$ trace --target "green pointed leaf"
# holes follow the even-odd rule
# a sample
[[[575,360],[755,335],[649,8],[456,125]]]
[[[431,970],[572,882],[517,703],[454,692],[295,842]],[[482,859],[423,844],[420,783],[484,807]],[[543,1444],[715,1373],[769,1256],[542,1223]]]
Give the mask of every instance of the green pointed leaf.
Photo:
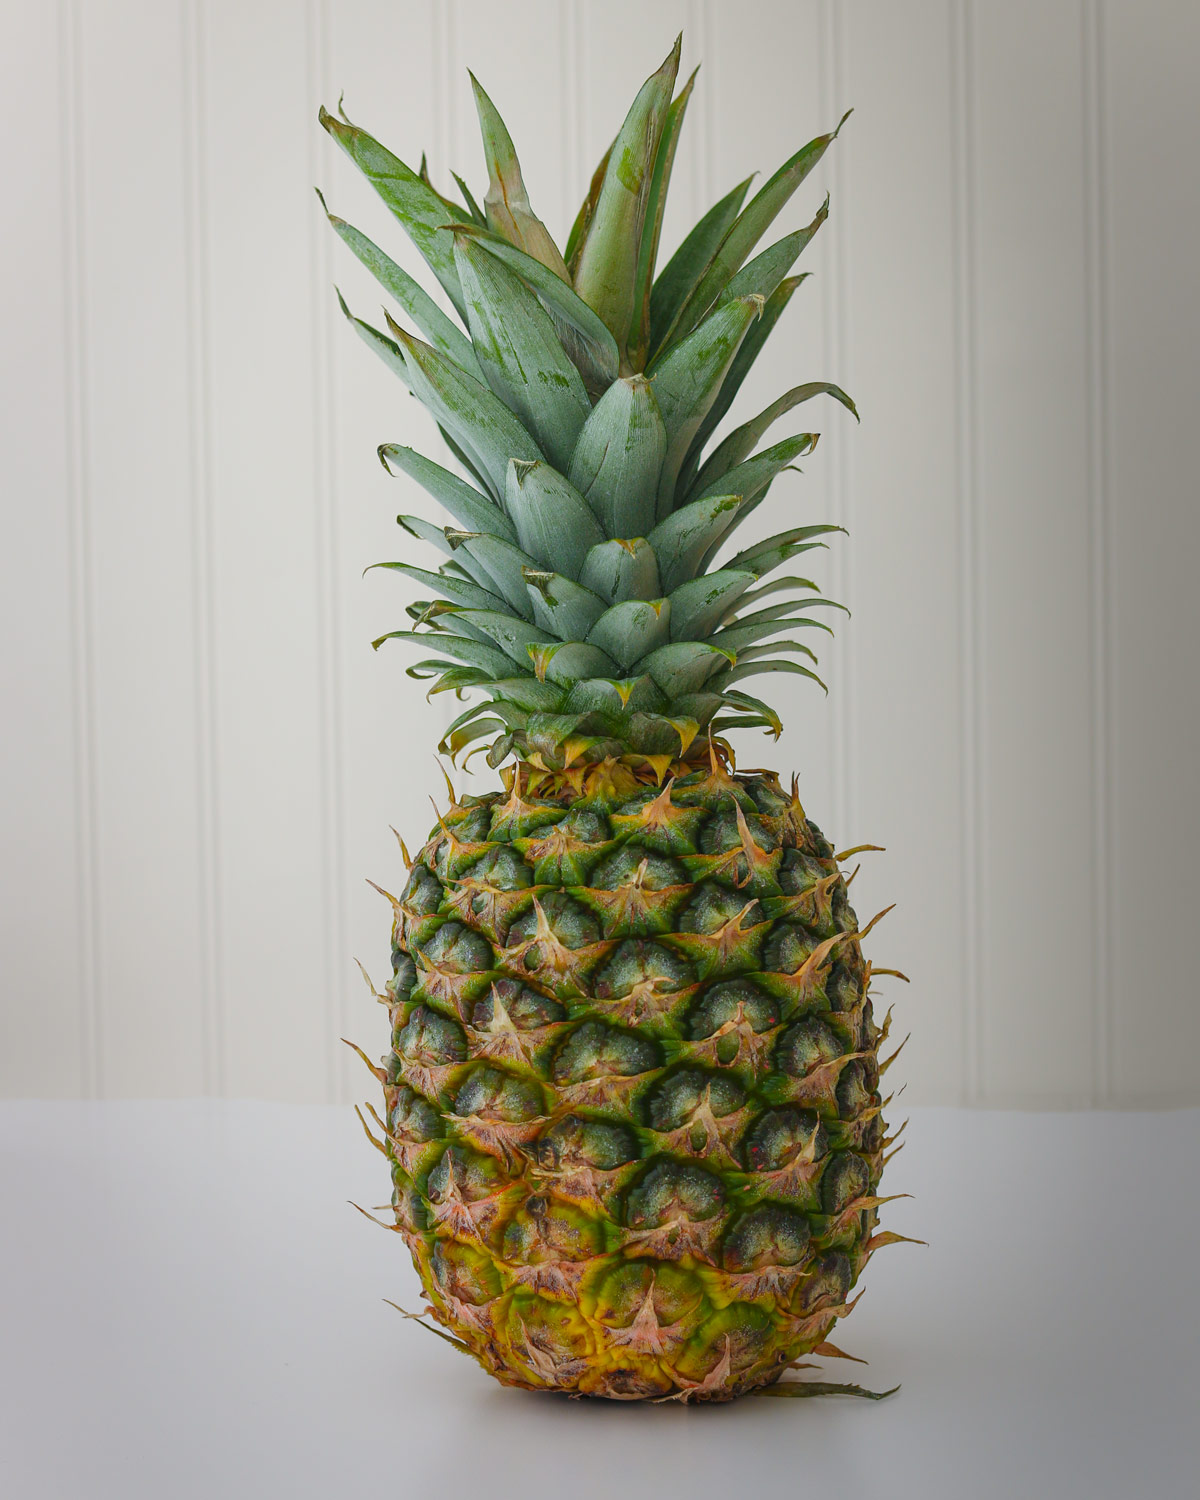
[[[459,618],[481,631],[493,641],[518,665],[526,667],[530,660],[528,651],[529,645],[542,645],[551,639],[544,631],[522,619],[515,618],[509,613],[497,611],[468,610],[460,612]]]
[[[782,640],[777,639],[767,641],[761,644],[744,645],[736,654],[738,663],[743,664],[768,657],[775,653],[790,651],[808,657],[815,665],[818,660],[814,652],[807,646],[800,642],[786,639]],[[724,646],[729,643],[721,642]]]
[[[742,503],[741,495],[724,495],[709,497],[681,508],[670,515],[652,531],[648,540],[658,558],[663,588],[668,594],[694,575],[705,553],[724,533],[732,523]]]
[[[455,202],[437,188],[430,176],[426,154],[422,151],[418,172],[419,179],[435,194],[446,210],[448,221],[454,221],[468,217],[469,211],[464,205]],[[455,181],[461,181],[456,176]]]
[[[417,631],[395,631],[381,637],[372,643],[375,650],[386,640],[399,640],[415,644],[424,649],[432,647],[452,659],[487,673],[491,677],[507,675],[511,672],[511,659],[501,651],[484,643],[441,632]]]
[[[666,598],[655,601],[627,601],[610,607],[593,626],[587,637],[589,643],[598,646],[614,659],[623,670],[667,641],[670,633],[671,608]]]
[[[620,674],[615,662],[601,648],[581,642],[553,643],[540,648],[535,647],[529,653],[539,680],[547,679],[554,683],[569,685],[583,678],[596,677],[616,677]]]
[[[562,348],[552,321],[533,292],[499,260],[464,234],[455,239],[455,255],[475,351],[488,385],[531,432],[539,447],[558,468],[566,469],[583,425],[593,409],[579,372]]]
[[[583,585],[554,572],[526,569],[524,573],[536,622],[562,640],[583,639],[607,608],[604,600]]]
[[[335,287],[340,309],[364,343],[402,380],[406,387],[411,388],[411,379],[400,346],[371,325],[358,318],[351,312],[340,291]]]
[[[569,271],[573,275],[577,268],[579,256],[582,252],[611,157],[614,142],[607,149],[596,168],[591,178],[588,191],[569,232],[564,252]]]
[[[651,385],[644,376],[636,375],[614,381],[593,409],[581,432],[567,471],[571,483],[586,500],[607,537],[627,537],[642,535],[654,526],[658,485],[667,442],[665,426]]]
[[[401,514],[396,517],[397,523],[410,534],[430,544],[448,556],[452,554],[453,547],[444,529],[419,517]]]
[[[745,612],[765,598],[788,589],[804,590],[815,594],[820,592],[818,585],[810,579],[788,574],[761,585],[745,594],[734,611],[736,617],[748,618]]]
[[[837,386],[826,382],[810,382],[792,388],[751,420],[738,428],[723,440],[700,469],[688,498],[703,493],[737,465],[750,456],[765,433],[776,420],[799,404],[819,394],[826,394],[841,402],[857,419],[859,415],[851,398]]]
[[[665,333],[711,259],[724,235],[737,216],[753,178],[748,177],[710,209],[692,229],[654,282],[650,300],[650,346],[652,354],[658,351]]]
[[[513,460],[508,467],[505,502],[522,547],[540,564],[578,580],[588,550],[604,540],[603,533],[584,500],[562,475],[545,462],[526,463]]]
[[[796,458],[812,453],[820,434],[802,433],[781,441],[728,471],[713,481],[711,487],[700,492],[695,498],[702,499],[710,492],[735,490],[744,496],[748,509],[764,491],[774,478]],[[695,502],[689,496],[689,503]]]
[[[542,456],[531,435],[486,385],[467,374],[431,346],[394,327],[404,353],[414,394],[464,448],[469,457],[478,457],[478,464],[497,496],[503,495],[508,464],[511,460],[538,461]]]
[[[660,69],[645,82],[617,135],[573,279],[577,291],[611,330],[619,349],[625,350],[630,341],[638,289],[636,281],[639,250],[656,155],[670,106],[678,67],[681,43],[680,39]]]
[[[709,639],[733,605],[743,596],[755,580],[753,574],[747,571],[723,570],[694,578],[677,587],[669,596],[671,607],[671,635],[674,640]]]
[[[809,225],[788,235],[748,262],[730,281],[717,300],[717,305],[736,296],[756,293],[768,298],[775,291],[801,253],[827,218],[829,201],[828,196]]]
[[[482,227],[486,227],[487,222],[485,214],[475,199],[468,185],[461,176],[452,172],[455,181],[462,193],[471,221]]]
[[[777,738],[782,732],[782,722],[774,709],[763,701],[738,690],[729,690],[722,695],[725,702],[736,709],[752,711],[761,717],[761,721],[770,728]]]
[[[764,305],[762,315],[749,329],[721,385],[719,393],[696,430],[691,446],[679,473],[679,491],[685,494],[692,488],[703,450],[709,438],[730,407],[741,385],[794,292],[806,277],[807,272],[795,277],[786,278]]]
[[[638,371],[645,367],[650,345],[650,299],[672,169],[685,114],[698,72],[696,68],[668,110],[662,137],[655,158],[637,264],[634,322],[630,353],[631,365]]]
[[[658,560],[654,550],[645,537],[615,539],[593,547],[585,559],[579,581],[610,603],[617,603],[632,599],[648,600],[659,597],[662,592]]]
[[[827,693],[827,687],[817,674],[790,659],[781,658],[769,660],[756,660],[734,667],[714,680],[713,685],[717,690],[723,692],[732,684],[752,676],[768,673],[779,672],[802,676],[815,682]]]
[[[544,265],[565,282],[569,279],[565,263],[545,225],[532,211],[513,142],[499,113],[472,72],[470,76],[474,92],[490,185],[485,198],[485,220],[491,229]]]
[[[453,763],[455,757],[470,744],[503,731],[508,727],[499,717],[487,716],[456,729],[448,729],[439,744],[439,750],[444,754],[449,754]]]
[[[634,665],[633,671],[650,675],[669,699],[698,692],[714,673],[730,664],[730,655],[705,642],[689,641],[661,646]]]
[[[472,581],[459,578],[445,572],[433,573],[406,563],[395,561],[387,561],[370,565],[366,572],[376,568],[401,572],[438,593],[445,599],[468,608],[493,609],[504,604],[503,599]]]
[[[699,323],[743,264],[763,234],[795,191],[821,159],[845,121],[845,115],[835,131],[816,138],[798,151],[767,181],[730,227],[664,339],[665,344],[676,341]]]
[[[561,344],[581,375],[590,392],[599,396],[619,374],[619,353],[615,340],[606,325],[570,286],[536,260],[497,235],[470,225],[458,227],[458,233],[472,235],[477,243],[516,272],[537,296],[554,323]]]
[[[404,163],[363,130],[331,115],[322,107],[318,120],[363,173],[387,206],[403,226],[460,313],[464,311],[461,292],[453,257],[453,236],[444,229],[448,217],[446,204],[437,193]]]
[[[671,513],[676,484],[685,457],[705,417],[720,392],[743,340],[763,309],[763,300],[759,296],[729,301],[672,350],[655,366],[652,382],[668,437],[668,446],[660,480],[657,513],[660,519]]]
[[[360,261],[419,328],[432,345],[471,373],[481,375],[471,342],[414,279],[355,227],[329,212],[322,194],[317,190],[318,198],[331,226]]]
[[[562,687],[549,683],[541,682],[531,675],[504,679],[489,684],[489,689],[494,698],[526,712],[554,712],[560,708],[564,695]]]
[[[775,551],[780,547],[804,543],[815,537],[841,532],[845,533],[845,528],[827,523],[791,529],[760,540],[730,559],[723,565],[727,568],[734,569],[744,566],[750,568],[762,554]]]
[[[466,530],[492,533],[513,542],[517,540],[516,533],[508,517],[495,502],[412,448],[391,444],[383,444],[378,451],[381,462],[390,474],[395,467],[413,479],[447,510],[456,522]]]
[[[482,569],[483,576],[502,597],[508,605],[525,619],[532,619],[533,613],[525,580],[525,569],[537,567],[534,560],[517,546],[491,535],[452,533],[456,559],[464,555],[478,569]]]

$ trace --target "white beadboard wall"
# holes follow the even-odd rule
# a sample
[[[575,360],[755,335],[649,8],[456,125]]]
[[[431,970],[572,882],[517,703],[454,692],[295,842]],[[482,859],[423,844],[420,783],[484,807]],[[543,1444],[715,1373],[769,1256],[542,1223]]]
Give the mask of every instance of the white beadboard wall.
[[[830,403],[809,472],[776,485],[764,523],[801,511],[851,528],[821,575],[854,609],[827,658],[833,692],[784,691],[784,741],[743,743],[742,762],[798,770],[805,805],[840,844],[885,843],[857,877],[860,913],[899,901],[871,944],[874,957],[912,976],[893,996],[910,1044],[901,1063],[913,1102],[1051,1107],[1195,1104],[1200,1031],[1189,939],[1200,889],[1198,494],[1192,428],[1200,396],[1198,6],[1159,0],[657,0],[1,0],[0,73],[8,120],[0,386],[5,511],[3,997],[0,1094],[15,1096],[236,1096],[341,1101],[364,1083],[338,1035],[382,1042],[381,1019],[350,960],[385,969],[387,909],[363,882],[403,879],[389,822],[419,842],[444,787],[431,750],[448,715],[403,676],[404,657],[367,644],[399,621],[405,586],[362,567],[402,547],[393,515],[425,504],[379,468],[377,442],[435,440],[431,425],[340,322],[330,283],[367,311],[379,298],[321,220],[311,185],[417,271],[408,243],[315,123],[318,102],[337,102],[401,153],[480,178],[467,64],[484,78],[516,136],[539,211],[560,233],[634,89],[684,27],[687,65],[704,62],[679,163],[669,238],[751,168],[767,169],[855,106],[821,181],[806,185],[786,227],[806,220],[828,185],[833,216],[806,256],[809,281],[740,403],[747,413],[799,378],[833,377],[859,399],[862,428]]]

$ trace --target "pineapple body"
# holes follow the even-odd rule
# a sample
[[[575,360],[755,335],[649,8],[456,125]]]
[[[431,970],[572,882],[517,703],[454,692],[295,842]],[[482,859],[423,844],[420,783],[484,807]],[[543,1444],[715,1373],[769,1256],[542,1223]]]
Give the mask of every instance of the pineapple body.
[[[775,1380],[789,1364],[826,1342],[873,1247],[884,1136],[879,1089],[878,1042],[855,915],[830,845],[771,773],[732,774],[714,752],[706,763],[677,762],[666,777],[632,756],[565,773],[509,767],[503,791],[454,803],[417,857],[395,911],[390,1009],[393,1045],[380,1070],[397,1227],[410,1248],[434,1317],[506,1385],[617,1398],[728,1399]]]

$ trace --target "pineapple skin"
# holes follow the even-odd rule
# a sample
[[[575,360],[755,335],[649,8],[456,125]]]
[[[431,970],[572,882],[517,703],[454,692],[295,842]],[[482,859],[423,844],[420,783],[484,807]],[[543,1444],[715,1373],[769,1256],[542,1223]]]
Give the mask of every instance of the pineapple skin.
[[[668,770],[634,755],[554,772],[519,762],[503,770],[504,791],[454,800],[415,859],[393,914],[390,1051],[374,1071],[384,1087],[382,1142],[391,1169],[395,1228],[410,1249],[432,1317],[504,1385],[611,1398],[725,1401],[772,1382],[808,1352],[840,1353],[827,1342],[869,1257],[899,1236],[876,1232],[879,1181],[889,1141],[881,1112],[879,1048],[888,1031],[874,1020],[858,924],[830,844],[771,772],[736,773],[725,746],[710,741],[703,760],[676,761]]]

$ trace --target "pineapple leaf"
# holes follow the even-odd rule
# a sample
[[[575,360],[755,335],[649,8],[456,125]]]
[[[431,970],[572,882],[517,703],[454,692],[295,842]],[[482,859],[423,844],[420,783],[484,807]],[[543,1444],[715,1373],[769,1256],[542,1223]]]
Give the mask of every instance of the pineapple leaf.
[[[485,384],[465,372],[431,346],[411,336],[397,326],[389,323],[402,347],[414,394],[466,449],[469,457],[475,455],[497,498],[503,493],[506,470],[512,457],[528,461],[541,460],[541,454],[529,432]]]
[[[444,529],[419,517],[402,514],[396,517],[397,524],[412,535],[428,543],[447,555],[452,555],[453,547]]]
[[[471,373],[481,373],[470,341],[414,279],[355,227],[329,212],[323,196],[318,188],[317,196],[330,224],[342,240],[420,329],[432,345]]]
[[[680,585],[670,594],[672,633],[674,639],[707,638],[711,636],[734,603],[743,596],[755,581],[755,575],[747,571],[723,570],[699,576]]]
[[[588,588],[557,573],[525,568],[524,574],[536,622],[563,640],[582,639],[605,611],[605,601]]]
[[[433,573],[406,563],[395,561],[385,561],[370,565],[367,571],[377,568],[400,572],[439,593],[450,602],[470,608],[492,609],[503,606],[505,601],[491,592],[469,580],[457,578],[445,572]]]
[[[627,669],[636,661],[667,642],[670,632],[671,607],[667,599],[653,601],[627,601],[610,607],[593,626],[587,638],[589,643],[598,646],[616,660],[620,668]]]
[[[789,640],[772,640],[762,644],[744,645],[741,649],[736,651],[737,661],[740,664],[764,658],[775,652],[784,651],[793,651],[808,658],[816,665],[817,658],[813,651],[801,642]],[[729,641],[721,640],[713,642],[729,647]]]
[[[619,675],[616,663],[597,646],[575,641],[530,648],[529,653],[539,682],[548,678],[553,684],[570,685],[582,678],[595,677],[615,678]]]
[[[586,502],[562,475],[545,462],[525,462],[514,460],[508,465],[505,495],[506,507],[516,529],[521,546],[543,566],[555,568],[570,577],[578,578],[588,551],[604,541],[604,535]]]
[[[514,145],[504,122],[486,92],[471,72],[471,76],[490,184],[485,199],[485,217],[489,228],[540,262],[566,283],[569,279],[565,263],[545,225],[532,211]]]
[[[817,214],[809,225],[784,237],[750,261],[733,277],[717,299],[717,306],[735,296],[756,293],[768,297],[774,292],[822,223],[828,218],[828,195]]]
[[[665,344],[677,340],[697,325],[738,271],[763,234],[796,190],[821,159],[848,117],[848,111],[833,132],[816,138],[803,147],[768,180],[729,228],[708,265],[665,336]]]
[[[808,273],[802,273],[794,277],[786,278],[766,301],[760,318],[749,330],[725,376],[718,394],[697,428],[689,450],[680,471],[680,491],[685,494],[691,487],[700,464],[702,451],[715,428],[727,412],[750,369],[761,351],[768,337],[798,286],[806,279]]]
[[[648,674],[669,699],[698,692],[713,674],[720,669],[731,667],[732,655],[708,643],[699,641],[686,641],[661,646],[634,664],[632,672]]]
[[[533,292],[510,269],[464,234],[455,238],[455,255],[475,351],[488,385],[531,432],[550,461],[565,471],[586,418],[591,414],[591,404],[579,372],[563,350],[552,321]]]
[[[496,536],[484,534],[452,533],[455,557],[464,556],[479,569],[512,609],[527,620],[534,616],[525,581],[525,570],[537,567],[533,559],[518,547]]]
[[[827,523],[791,529],[760,540],[727,561],[724,566],[731,569],[756,567],[760,556],[772,554],[780,548],[807,542],[814,537],[845,531],[842,527]]]
[[[741,681],[748,677],[768,673],[781,672],[804,677],[815,682],[828,694],[828,687],[816,673],[798,663],[786,658],[755,660],[736,665],[715,680],[712,686],[722,692],[735,682]]]
[[[600,393],[618,376],[620,355],[616,343],[606,325],[569,285],[535,259],[497,235],[470,225],[459,225],[454,228],[459,235],[471,235],[488,252],[508,265],[534,291],[554,322],[561,344],[579,370],[590,392]]]
[[[782,732],[782,722],[774,709],[761,700],[738,690],[729,690],[722,695],[723,701],[738,710],[748,710],[757,716],[755,722],[769,728],[777,739]]]
[[[686,455],[709,409],[717,398],[740,347],[753,323],[761,314],[765,303],[761,297],[754,296],[732,300],[721,308],[666,354],[653,372],[653,386],[666,429],[668,445],[659,485],[657,515],[660,520],[671,513],[677,480]]]
[[[797,405],[819,394],[827,394],[839,401],[858,419],[857,409],[849,396],[837,386],[827,382],[810,382],[792,388],[757,416],[737,429],[724,439],[701,468],[694,482],[691,493],[702,493],[748,457],[773,423]]]
[[[668,593],[693,576],[709,547],[721,537],[731,524],[743,502],[739,494],[726,494],[718,496],[710,496],[681,508],[670,515],[651,532],[648,542],[660,561],[663,588]]]
[[[670,106],[678,69],[682,37],[662,65],[642,86],[616,138],[574,274],[575,289],[609,327],[621,351],[629,345],[635,312],[638,260],[656,156]]]
[[[569,232],[564,252],[569,271],[573,276],[588,233],[613,149],[614,141],[605,152],[594,172],[588,190]]]
[[[631,340],[630,359],[635,370],[644,368],[649,350],[650,332],[650,298],[672,168],[685,114],[699,68],[696,68],[668,110],[662,137],[655,158],[637,264],[633,336]]]
[[[563,695],[561,688],[552,684],[541,682],[531,675],[503,679],[488,684],[489,690],[499,702],[511,705],[526,712],[553,712],[560,706]]]
[[[485,214],[475,199],[468,185],[462,177],[452,172],[451,174],[462,193],[471,221],[475,224],[486,228],[487,222]]]
[[[579,581],[610,603],[616,603],[631,599],[649,600],[658,597],[661,593],[658,557],[646,537],[615,539],[593,547],[585,558]]]
[[[411,389],[411,379],[399,345],[371,325],[356,317],[350,310],[339,289],[335,287],[340,309],[345,317],[365,344]]]
[[[614,381],[593,409],[581,432],[567,471],[571,483],[586,500],[607,536],[637,536],[652,528],[655,518],[657,489],[667,445],[666,430],[653,389],[644,376],[636,375]]]
[[[363,173],[387,206],[403,226],[445,290],[460,316],[464,314],[462,295],[453,259],[453,237],[444,227],[447,220],[447,204],[421,177],[366,132],[346,121],[332,116],[322,106],[318,120]]]
[[[497,644],[514,662],[523,667],[527,665],[529,660],[528,650],[531,645],[542,645],[550,639],[542,630],[524,620],[515,618],[508,612],[484,610],[467,610],[460,612],[459,618],[484,634]]]
[[[812,453],[820,434],[801,433],[780,442],[718,476],[709,487],[694,498],[703,500],[711,491],[735,489],[743,495],[748,507],[760,497],[772,480],[796,458]]]
[[[517,538],[511,521],[495,502],[480,493],[467,483],[413,449],[395,444],[383,444],[378,451],[380,460],[390,475],[394,466],[413,479],[447,510],[456,522],[467,530],[489,532],[515,542]]]
[[[401,640],[426,648],[433,644],[449,658],[487,673],[492,678],[510,673],[511,660],[501,651],[484,643],[437,631],[392,631],[371,643],[376,650],[384,641]]]
[[[714,253],[725,233],[736,218],[753,178],[748,177],[710,209],[688,234],[654,282],[650,298],[650,349],[653,354],[660,349],[664,335]]]

